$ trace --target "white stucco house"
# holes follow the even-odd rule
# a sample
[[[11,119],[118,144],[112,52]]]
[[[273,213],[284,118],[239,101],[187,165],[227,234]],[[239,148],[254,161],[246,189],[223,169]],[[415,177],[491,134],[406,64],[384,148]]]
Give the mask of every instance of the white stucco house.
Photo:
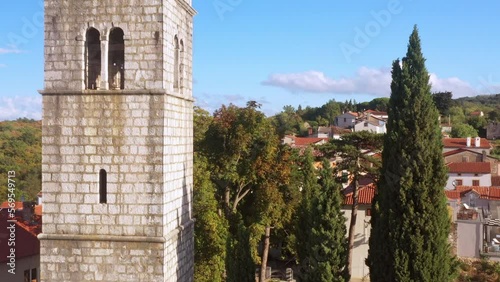
[[[347,112],[343,114],[336,117],[335,120],[335,125],[342,128],[352,128],[355,124],[356,120],[358,117],[358,113],[351,112]]]
[[[479,258],[484,255],[495,261],[500,261],[500,187],[486,186],[470,187],[472,186],[457,186],[455,190],[449,190],[445,191],[450,206],[453,207],[453,221],[456,227],[456,231],[454,236],[456,241],[456,253],[458,257]]]
[[[371,207],[376,188],[375,184],[373,183],[360,187],[358,191],[358,204],[359,202],[355,230],[353,256],[352,259],[351,278],[358,279],[366,278],[369,274],[369,269],[365,262],[368,255],[370,230],[371,230]],[[346,225],[348,231],[351,220],[351,213],[353,201],[353,197],[352,186],[343,190],[344,198],[342,209],[346,218]]]
[[[368,118],[360,120],[356,123],[354,127],[354,131],[358,132],[361,131],[368,131],[379,134],[383,134],[386,133],[386,121],[383,120],[375,117],[370,116]]]
[[[454,190],[458,186],[472,186],[476,187],[481,186],[491,186],[491,164],[488,162],[460,162],[458,163],[451,163],[447,164],[448,170],[448,178],[446,186],[446,190]]]

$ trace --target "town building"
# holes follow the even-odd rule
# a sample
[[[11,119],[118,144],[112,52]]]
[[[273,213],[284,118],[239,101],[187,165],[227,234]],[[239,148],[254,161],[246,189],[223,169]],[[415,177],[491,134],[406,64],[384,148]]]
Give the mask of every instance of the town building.
[[[443,154],[457,149],[465,149],[476,152],[483,154],[483,150],[489,156],[491,149],[491,145],[487,139],[478,137],[469,137],[465,138],[442,138],[443,144]]]
[[[336,117],[335,120],[335,126],[337,126],[343,128],[353,128],[358,117],[358,113],[352,112],[347,112],[343,114]]]

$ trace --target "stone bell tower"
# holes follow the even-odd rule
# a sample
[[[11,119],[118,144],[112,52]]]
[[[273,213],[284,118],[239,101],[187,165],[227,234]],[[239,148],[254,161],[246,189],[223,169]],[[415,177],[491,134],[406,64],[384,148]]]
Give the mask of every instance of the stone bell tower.
[[[192,35],[194,10],[191,6],[191,0],[45,0],[45,88],[39,92],[43,95],[43,157],[42,161],[43,183],[43,233],[38,236],[41,242],[41,281],[128,281],[132,282],[193,281],[193,223],[191,210],[193,161]]]

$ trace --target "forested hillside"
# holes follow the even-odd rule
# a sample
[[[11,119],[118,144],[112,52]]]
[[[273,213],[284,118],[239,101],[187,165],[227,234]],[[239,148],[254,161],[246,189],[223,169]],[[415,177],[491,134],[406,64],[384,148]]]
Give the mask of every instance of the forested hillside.
[[[19,119],[15,121],[6,121],[0,122],[0,184],[0,196],[1,202],[7,200],[7,175],[8,171],[15,171],[15,183],[16,188],[15,195],[17,200],[23,199],[26,201],[36,200],[36,195],[41,189],[41,121],[37,121],[26,119]]]
[[[457,129],[452,133],[452,137],[466,137],[466,135],[478,135],[484,138],[486,134],[484,127],[490,122],[500,121],[500,94],[488,95],[484,95],[454,99],[452,92],[439,92],[433,94],[434,101],[442,117],[442,123],[448,123]],[[333,99],[329,101],[321,107],[307,107],[303,108],[299,105],[297,109],[292,106],[285,106],[281,112],[272,117],[273,123],[277,129],[280,135],[290,134],[307,135],[307,127],[313,127],[334,125],[335,117],[347,111],[360,112],[367,110],[387,111],[389,98],[376,98],[369,102],[358,103],[354,100],[350,100],[343,102],[338,102]],[[482,112],[484,116],[479,116],[472,114],[475,112]]]

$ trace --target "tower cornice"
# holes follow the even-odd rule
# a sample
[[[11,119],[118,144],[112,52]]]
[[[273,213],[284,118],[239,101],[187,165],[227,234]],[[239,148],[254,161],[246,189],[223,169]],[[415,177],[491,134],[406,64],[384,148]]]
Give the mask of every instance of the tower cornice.
[[[197,13],[197,11],[189,4],[184,0],[176,0],[176,2],[188,12],[191,16],[195,16]]]

